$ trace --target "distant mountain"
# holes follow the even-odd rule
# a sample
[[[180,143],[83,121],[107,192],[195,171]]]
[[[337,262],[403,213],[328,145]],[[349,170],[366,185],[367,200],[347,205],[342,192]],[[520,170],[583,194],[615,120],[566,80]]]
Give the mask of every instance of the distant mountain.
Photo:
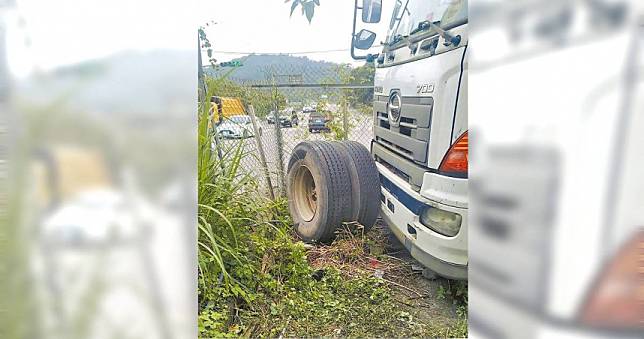
[[[340,65],[335,63],[322,61],[315,61],[305,57],[301,57],[286,55],[281,55],[253,54],[251,55],[226,61],[237,61],[241,62],[243,66],[234,68],[228,67],[220,67],[214,70],[210,66],[206,67],[206,73],[215,76],[220,76],[232,70],[228,77],[233,80],[239,82],[268,82],[272,81],[272,76],[275,75],[275,82],[280,83],[292,82],[317,83],[324,81],[328,82],[331,78],[337,80],[337,69]]]
[[[59,104],[66,109],[104,116],[123,113],[129,116],[149,116],[182,114],[195,110],[197,97],[196,57],[194,52],[186,51],[159,50],[143,52],[129,51],[56,69],[45,73],[37,74],[16,84],[16,95],[35,105]],[[327,82],[337,80],[337,70],[339,64],[286,55],[252,55],[235,59],[244,65],[234,69],[229,77],[232,81],[243,82],[268,82],[275,73],[277,83],[297,82],[308,83]],[[299,100],[303,96],[315,98],[320,96],[323,91],[295,91],[283,90],[284,94],[291,100]],[[217,69],[206,68],[207,73],[220,75],[231,70],[228,66]],[[328,90],[322,94],[331,94]]]

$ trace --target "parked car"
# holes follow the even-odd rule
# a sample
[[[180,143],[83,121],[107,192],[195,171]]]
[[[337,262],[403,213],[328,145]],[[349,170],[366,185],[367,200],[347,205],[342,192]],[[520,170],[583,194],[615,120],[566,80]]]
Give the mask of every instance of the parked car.
[[[299,125],[299,120],[296,114],[291,114],[293,115],[281,115],[279,119],[280,119],[280,123],[281,127],[291,127]]]
[[[275,123],[275,119],[274,115],[275,113],[276,112],[272,111],[268,114],[267,119],[267,123],[269,124],[273,124]]]
[[[329,116],[322,113],[315,112],[317,113],[311,113],[309,117],[308,124],[308,128],[310,133],[324,131],[329,133],[330,129],[327,123],[331,120]]]
[[[299,125],[299,119],[296,113],[292,112],[291,114],[281,114],[279,118],[281,127],[291,127]],[[267,118],[267,123],[269,124],[273,124],[275,123],[275,119],[274,112],[272,112]]]
[[[316,109],[313,107],[309,106],[305,106],[302,111],[304,113],[311,113],[316,112]]]
[[[216,129],[218,134],[223,137],[228,139],[235,138],[245,138],[254,136],[253,129],[250,116],[244,115],[235,115],[237,116],[232,116],[226,119],[221,123],[217,125]],[[261,136],[262,131],[260,127],[259,132]]]

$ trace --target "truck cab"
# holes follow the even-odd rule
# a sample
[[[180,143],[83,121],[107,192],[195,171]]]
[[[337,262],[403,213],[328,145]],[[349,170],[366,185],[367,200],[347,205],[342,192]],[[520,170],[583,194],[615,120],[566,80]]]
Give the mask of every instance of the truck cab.
[[[377,34],[364,28],[356,33],[356,20],[359,11],[362,15],[362,26],[380,23],[382,0],[364,0],[360,6],[356,0],[354,14],[354,31],[352,43],[352,57],[375,62],[373,115],[374,121],[371,151],[379,172],[381,184],[381,215],[397,238],[403,243],[412,256],[429,269],[441,276],[453,279],[467,279],[468,257],[468,143],[467,87],[468,5],[466,0],[442,1],[396,0],[387,29],[387,35],[378,54],[365,53],[371,49]]]

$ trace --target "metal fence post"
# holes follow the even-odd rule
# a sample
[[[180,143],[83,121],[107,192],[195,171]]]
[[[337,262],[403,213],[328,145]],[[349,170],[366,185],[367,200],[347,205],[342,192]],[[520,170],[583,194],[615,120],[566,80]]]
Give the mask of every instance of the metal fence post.
[[[283,142],[283,138],[281,128],[277,90],[274,73],[272,76],[273,84],[273,89],[272,87],[273,95],[274,119],[277,142],[278,150],[278,164],[279,162],[278,171],[279,183],[281,196],[286,196],[286,185],[284,171],[284,159]]]
[[[268,186],[270,195],[272,200],[275,200],[275,196],[270,176],[263,146],[261,138],[261,134],[260,130],[257,125],[256,117],[254,107],[251,105],[249,105],[249,113],[253,127],[254,135],[259,153],[263,169],[266,182]]]
[[[342,109],[343,109],[343,128],[344,132],[343,136],[343,140],[348,140],[349,133],[348,112],[348,103],[346,99],[347,98],[345,98]]]

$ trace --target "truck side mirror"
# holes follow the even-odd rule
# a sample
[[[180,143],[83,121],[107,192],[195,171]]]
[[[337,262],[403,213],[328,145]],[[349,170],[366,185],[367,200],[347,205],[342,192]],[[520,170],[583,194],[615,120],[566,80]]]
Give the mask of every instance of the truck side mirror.
[[[380,21],[381,17],[382,4],[382,0],[363,0],[362,9],[362,21],[365,23],[377,23]]]
[[[368,30],[362,29],[354,36],[353,42],[353,46],[358,49],[363,50],[367,50],[372,47],[376,37],[376,33]]]

